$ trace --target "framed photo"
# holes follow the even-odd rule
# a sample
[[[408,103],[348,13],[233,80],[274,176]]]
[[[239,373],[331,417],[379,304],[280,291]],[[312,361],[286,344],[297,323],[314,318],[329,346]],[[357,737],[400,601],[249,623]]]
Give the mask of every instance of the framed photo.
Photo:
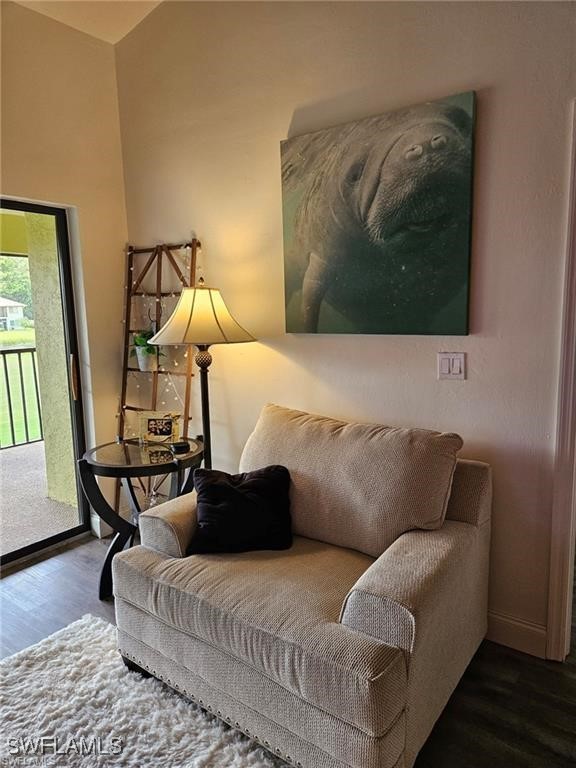
[[[179,413],[160,411],[143,411],[140,415],[140,427],[139,434],[140,440],[144,443],[168,443],[175,442],[178,438],[178,425],[180,417]]]
[[[293,333],[403,334],[467,335],[475,105],[474,92],[467,92],[288,139],[281,144],[285,279],[286,331]]]

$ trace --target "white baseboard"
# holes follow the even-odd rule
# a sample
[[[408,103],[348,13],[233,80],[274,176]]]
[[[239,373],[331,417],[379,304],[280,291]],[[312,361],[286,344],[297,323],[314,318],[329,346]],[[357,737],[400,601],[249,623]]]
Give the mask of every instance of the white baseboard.
[[[546,626],[527,621],[503,614],[490,611],[488,615],[488,630],[487,639],[492,641],[540,658],[546,658],[547,630]]]

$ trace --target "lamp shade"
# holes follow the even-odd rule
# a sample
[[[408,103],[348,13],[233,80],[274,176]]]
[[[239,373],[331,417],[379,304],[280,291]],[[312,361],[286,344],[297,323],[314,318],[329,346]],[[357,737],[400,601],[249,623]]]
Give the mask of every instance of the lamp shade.
[[[239,325],[229,312],[219,290],[201,285],[183,289],[175,310],[162,328],[148,341],[152,345],[175,345],[188,344],[196,346],[229,343],[249,342],[256,340],[246,330]]]

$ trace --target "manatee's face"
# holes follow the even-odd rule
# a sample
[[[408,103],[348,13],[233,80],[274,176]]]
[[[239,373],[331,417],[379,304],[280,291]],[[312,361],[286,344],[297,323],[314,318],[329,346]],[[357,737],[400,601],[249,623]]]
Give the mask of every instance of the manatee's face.
[[[384,317],[412,317],[415,311],[431,314],[441,307],[466,280],[471,187],[470,168],[471,141],[465,129],[443,113],[413,120],[369,147],[368,151],[351,162],[345,174],[347,190],[353,193],[356,215],[367,235],[367,247],[357,251],[353,293],[341,271],[334,280],[325,297],[354,323],[360,317],[367,330],[380,326]]]
[[[470,141],[453,124],[443,119],[429,119],[403,130],[385,147],[373,147],[367,157],[357,191],[358,213],[373,243],[401,245],[403,240],[440,231],[454,225],[462,212],[462,193],[469,185]]]

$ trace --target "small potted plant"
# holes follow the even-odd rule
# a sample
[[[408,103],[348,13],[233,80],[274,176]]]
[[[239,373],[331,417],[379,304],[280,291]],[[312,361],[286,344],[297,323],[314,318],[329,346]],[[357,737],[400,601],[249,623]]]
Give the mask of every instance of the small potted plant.
[[[133,340],[133,348],[131,355],[136,355],[138,363],[139,370],[144,371],[155,371],[158,367],[159,347],[149,343],[149,339],[154,335],[154,331],[150,330],[142,330],[134,333]]]

